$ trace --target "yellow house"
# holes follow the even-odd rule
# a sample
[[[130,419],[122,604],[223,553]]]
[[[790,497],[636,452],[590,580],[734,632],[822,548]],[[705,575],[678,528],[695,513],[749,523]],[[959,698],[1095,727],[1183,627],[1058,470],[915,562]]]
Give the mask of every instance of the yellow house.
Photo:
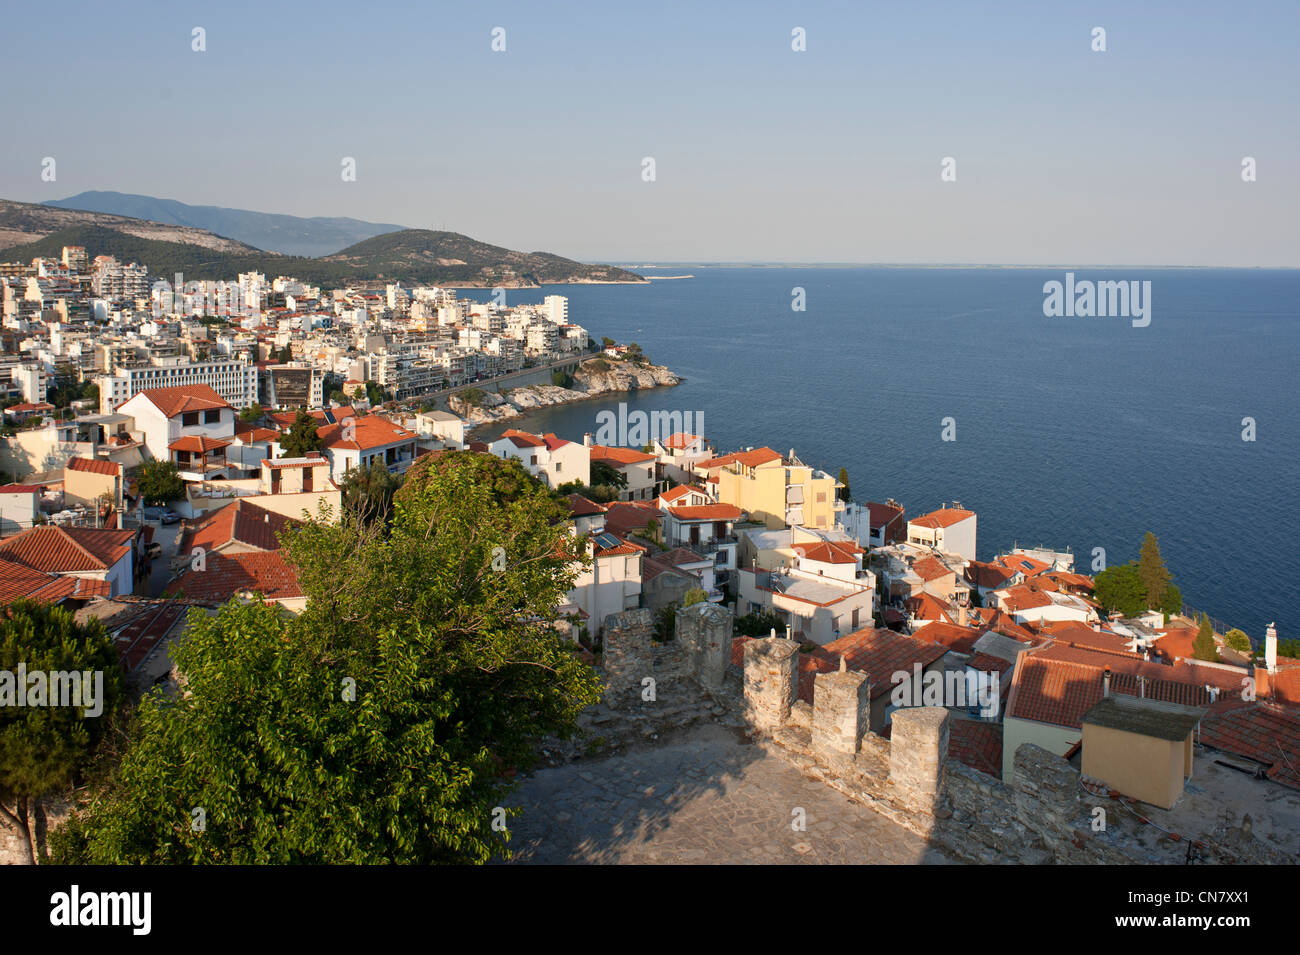
[[[92,504],[107,494],[115,508],[122,507],[122,495],[124,491],[124,467],[120,463],[100,458],[70,457],[67,462],[64,471],[64,499],[66,504]]]
[[[832,529],[843,504],[836,499],[837,480],[830,475],[803,464],[793,454],[787,459],[768,447],[728,455],[696,466],[717,471],[719,502],[733,505],[748,513],[751,519],[773,529],[799,525],[815,528]]]
[[[1191,778],[1193,765],[1193,734],[1206,709],[1157,700],[1112,694],[1103,698],[1084,715],[1082,722],[1082,771],[1086,775],[1102,781],[1113,790],[1164,809],[1170,809],[1183,791],[1185,779]]]

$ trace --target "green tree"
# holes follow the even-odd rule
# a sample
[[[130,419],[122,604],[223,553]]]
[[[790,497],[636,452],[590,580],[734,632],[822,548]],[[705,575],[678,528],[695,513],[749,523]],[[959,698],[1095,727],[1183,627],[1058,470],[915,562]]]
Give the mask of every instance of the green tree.
[[[554,385],[564,388],[569,388],[573,381],[572,376],[562,369],[555,369],[552,373],[552,381]]]
[[[291,344],[287,343],[279,350],[276,356],[276,362],[280,364],[286,364],[292,361],[293,356],[292,351]]]
[[[1128,617],[1137,616],[1147,609],[1146,593],[1136,564],[1116,565],[1098,573],[1094,579],[1094,595],[1098,602],[1108,611],[1117,611]]]
[[[289,432],[280,439],[282,457],[293,458],[305,457],[309,452],[321,450],[322,443],[317,431],[316,419],[303,408],[299,408]]]
[[[1157,539],[1152,532],[1147,532],[1143,541],[1138,562],[1138,573],[1143,585],[1148,607],[1157,608],[1162,606],[1167,588],[1171,580],[1171,576],[1166,568],[1161,555]]]
[[[763,637],[768,636],[774,628],[779,636],[784,634],[786,624],[783,619],[776,613],[769,611],[761,611],[737,617],[735,621],[735,629],[741,636]]]
[[[1193,645],[1193,658],[1198,660],[1211,661],[1218,661],[1218,655],[1217,649],[1214,639],[1212,627],[1207,616],[1202,614],[1199,623],[1198,632]]]
[[[1224,636],[1225,645],[1231,649],[1244,654],[1249,654],[1251,651],[1251,644],[1248,635],[1239,629],[1233,628],[1228,631]]]
[[[585,555],[560,518],[564,511],[546,488],[515,463],[464,452],[418,463],[395,499],[393,523],[387,535],[352,519],[311,521],[284,536],[285,555],[296,567],[309,604],[299,617],[288,617],[259,602],[227,604],[214,618],[197,612],[175,658],[187,684],[181,699],[146,698],[117,779],[57,832],[56,859],[72,863],[480,863],[504,852],[507,835],[493,830],[510,785],[508,769],[528,767],[542,738],[572,735],[580,711],[600,698],[600,681],[551,625]],[[191,823],[192,807],[204,807],[206,828],[196,832]]]
[[[591,462],[590,469],[590,479],[592,487],[609,487],[619,489],[625,489],[627,485],[627,476],[624,472],[604,461]]]
[[[848,473],[845,467],[842,466],[839,472],[838,483],[843,486],[837,489],[837,499],[841,501],[848,502],[852,500]]]
[[[240,411],[240,419],[246,422],[256,422],[261,420],[264,416],[265,412],[260,403],[256,402]]]
[[[682,604],[683,607],[688,607],[708,600],[708,595],[706,591],[698,587],[693,587],[684,594]]]
[[[146,504],[158,505],[177,500],[185,495],[184,481],[179,477],[177,466],[169,461],[149,460],[141,466],[137,484],[138,490]]]
[[[1169,584],[1159,608],[1167,618],[1181,612],[1183,602],[1180,589],[1175,584]]]
[[[72,613],[62,608],[20,600],[0,610],[0,674],[16,674],[19,664],[26,666],[27,686],[9,685],[0,680],[0,824],[14,831],[32,863],[44,858],[45,799],[83,780],[101,750],[117,715],[122,697],[121,673],[112,639],[97,619],[78,626]],[[56,705],[79,701],[55,699],[47,681],[45,705],[15,705],[18,693],[30,704],[31,675],[54,673],[91,675],[81,700],[96,706]]]
[[[343,507],[363,521],[377,521],[386,523],[391,515],[393,498],[401,483],[400,479],[389,471],[380,457],[372,458],[369,467],[349,469],[341,483]]]

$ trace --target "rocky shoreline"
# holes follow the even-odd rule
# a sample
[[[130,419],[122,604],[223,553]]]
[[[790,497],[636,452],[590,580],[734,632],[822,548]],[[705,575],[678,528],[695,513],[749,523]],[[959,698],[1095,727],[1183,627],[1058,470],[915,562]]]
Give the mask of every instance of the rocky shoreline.
[[[503,393],[484,391],[476,404],[470,404],[461,398],[461,393],[453,394],[449,399],[450,409],[464,420],[467,432],[489,424],[518,417],[538,409],[580,401],[615,393],[625,393],[648,388],[675,386],[682,380],[666,367],[604,358],[585,361],[574,374],[572,387],[567,388],[555,385],[533,385],[510,389]],[[596,360],[604,360],[606,368],[590,367]]]

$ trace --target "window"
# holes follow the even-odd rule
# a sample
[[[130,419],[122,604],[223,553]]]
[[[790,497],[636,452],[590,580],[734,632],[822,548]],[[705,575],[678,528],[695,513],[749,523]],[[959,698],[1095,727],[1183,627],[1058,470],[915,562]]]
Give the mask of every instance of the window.
[[[220,422],[220,411],[217,409],[213,409],[204,411],[204,424],[215,424]]]
[[[198,425],[199,421],[199,416],[198,412],[187,412],[182,414],[182,424],[186,427]]]
[[[555,464],[555,473],[559,474],[562,470],[562,462],[557,461]]]

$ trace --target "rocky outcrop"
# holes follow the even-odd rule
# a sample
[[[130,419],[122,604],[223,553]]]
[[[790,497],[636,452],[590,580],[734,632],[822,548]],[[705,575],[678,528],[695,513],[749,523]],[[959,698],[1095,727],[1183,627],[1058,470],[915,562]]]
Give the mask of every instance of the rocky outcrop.
[[[464,400],[460,393],[450,396],[449,404],[452,411],[463,418],[470,429],[518,417],[530,411],[613,393],[624,393],[641,389],[677,385],[681,380],[666,367],[603,359],[593,359],[581,365],[573,377],[573,387],[567,388],[551,385],[524,386],[501,393],[482,392],[473,405]]]
[[[677,385],[681,380],[664,366],[644,365],[605,359],[595,359],[582,364],[574,375],[574,385],[588,396],[614,392],[624,392],[647,388]]]

